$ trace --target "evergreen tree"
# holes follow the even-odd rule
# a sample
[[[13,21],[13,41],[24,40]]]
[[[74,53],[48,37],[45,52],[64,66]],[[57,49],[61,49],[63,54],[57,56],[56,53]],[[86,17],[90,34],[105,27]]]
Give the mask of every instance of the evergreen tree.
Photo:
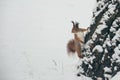
[[[120,0],[97,0],[97,4],[95,10],[93,11],[93,15],[91,24],[89,30],[86,35],[85,38],[85,44],[83,53],[85,56],[80,63],[80,65],[78,65],[78,69],[79,71],[78,76],[82,74],[86,76],[88,76],[92,78],[93,80],[97,80],[97,78],[102,78],[102,80],[108,80],[112,77],[119,71],[120,71]]]

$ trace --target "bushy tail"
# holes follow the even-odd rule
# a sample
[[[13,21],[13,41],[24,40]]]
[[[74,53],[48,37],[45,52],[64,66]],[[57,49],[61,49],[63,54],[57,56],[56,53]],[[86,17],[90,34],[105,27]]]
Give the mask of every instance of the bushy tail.
[[[67,50],[68,54],[72,54],[73,53],[74,55],[75,51],[75,42],[73,38],[72,40],[70,40],[67,44]]]

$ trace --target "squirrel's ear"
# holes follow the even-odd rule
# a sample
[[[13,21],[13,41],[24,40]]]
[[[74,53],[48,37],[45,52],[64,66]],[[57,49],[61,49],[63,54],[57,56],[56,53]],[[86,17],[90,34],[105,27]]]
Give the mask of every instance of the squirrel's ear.
[[[79,24],[80,23],[76,22],[76,26],[78,29],[79,25]]]
[[[78,21],[77,23],[76,21],[76,25],[79,25]]]
[[[74,21],[70,21],[73,23],[74,25]]]

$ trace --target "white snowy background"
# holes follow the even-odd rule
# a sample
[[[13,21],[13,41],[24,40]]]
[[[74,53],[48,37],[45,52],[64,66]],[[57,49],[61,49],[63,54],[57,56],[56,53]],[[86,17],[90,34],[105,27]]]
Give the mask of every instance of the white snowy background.
[[[93,8],[95,7],[96,0],[0,0],[0,80],[80,80],[80,78],[76,77],[76,67],[78,60],[77,56],[68,56],[66,50],[66,45],[69,39],[73,38],[73,34],[71,34],[71,29],[72,27],[71,20],[74,20],[80,22],[80,26],[85,28],[88,27],[91,21]],[[82,75],[81,80],[83,80],[84,76],[83,77]],[[85,80],[87,80],[86,77]]]

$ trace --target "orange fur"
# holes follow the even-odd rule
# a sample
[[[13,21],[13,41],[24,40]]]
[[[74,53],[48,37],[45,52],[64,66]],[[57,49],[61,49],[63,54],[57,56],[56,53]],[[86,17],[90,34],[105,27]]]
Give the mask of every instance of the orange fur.
[[[67,49],[68,53],[75,53],[75,41],[73,39],[69,41],[67,45]]]
[[[85,30],[86,32],[88,29],[79,28],[78,24],[79,26],[79,23],[76,23],[76,24],[72,21],[73,24],[72,33],[74,33],[74,39],[70,40],[67,45],[68,54],[69,53],[73,53],[77,52],[77,54],[79,58],[83,58],[82,51],[82,47],[84,44],[84,35],[83,35]],[[80,34],[81,35],[78,34],[79,32]]]

